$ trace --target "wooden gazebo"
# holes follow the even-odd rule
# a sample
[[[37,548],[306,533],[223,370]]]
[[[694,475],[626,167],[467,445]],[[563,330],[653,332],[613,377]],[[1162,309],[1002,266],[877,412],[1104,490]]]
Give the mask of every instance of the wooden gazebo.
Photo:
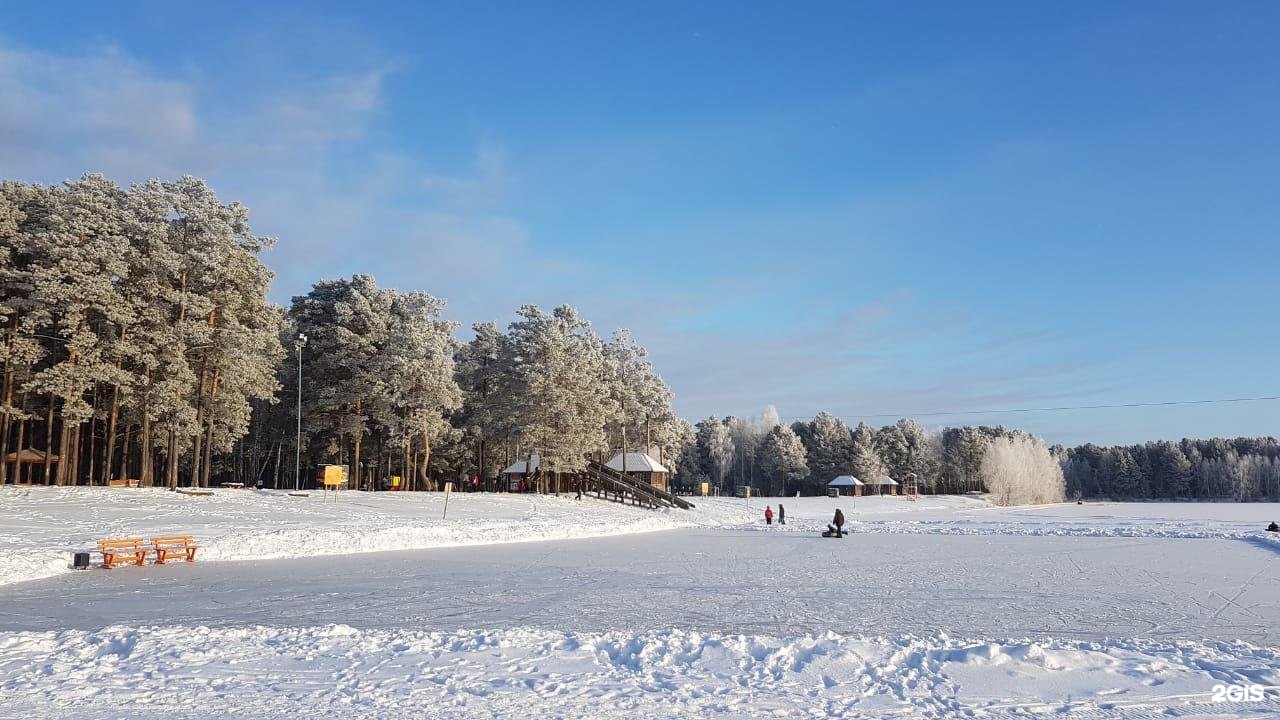
[[[3,458],[4,463],[14,465],[13,482],[31,482],[31,465],[42,466],[46,463],[46,459],[49,464],[58,464],[59,456],[45,451],[32,448],[26,448],[18,451],[8,453]],[[22,471],[24,465],[28,468],[24,479]],[[48,482],[48,477],[43,481]]]

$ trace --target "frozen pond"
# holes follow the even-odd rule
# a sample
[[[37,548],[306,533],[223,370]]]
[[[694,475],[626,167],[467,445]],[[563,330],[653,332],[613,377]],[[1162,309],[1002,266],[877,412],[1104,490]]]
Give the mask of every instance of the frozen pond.
[[[522,627],[571,632],[670,629],[785,637],[830,631],[852,635],[942,632],[962,637],[1155,638],[1242,640],[1261,645],[1280,645],[1280,544],[1237,539],[969,535],[861,534],[834,541],[801,533],[689,529],[635,536],[268,561],[177,564],[66,574],[44,580],[0,587],[0,631],[90,629],[111,625],[307,626],[338,622],[358,628],[404,628],[446,631]]]

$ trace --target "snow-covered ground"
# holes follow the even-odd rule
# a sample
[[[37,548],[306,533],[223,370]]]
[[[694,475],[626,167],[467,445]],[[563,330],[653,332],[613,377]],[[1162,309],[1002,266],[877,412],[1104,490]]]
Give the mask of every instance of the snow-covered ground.
[[[456,546],[583,538],[746,522],[750,511],[731,502],[703,512],[646,510],[593,499],[573,500],[571,495],[556,496],[452,493],[446,517],[443,493],[341,493],[335,498],[316,491],[299,498],[282,491],[216,490],[209,496],[186,495],[156,488],[23,487],[0,486],[0,584],[41,578],[68,571],[72,552],[91,548],[103,537],[146,537],[176,533],[193,534],[201,547],[200,560],[272,559]]]
[[[1280,716],[1280,539],[1261,531],[1280,511],[1278,505],[1107,503],[1003,509],[974,498],[881,498],[699,499],[696,511],[651,512],[592,500],[522,496],[453,495],[445,521],[440,495],[349,493],[335,503],[268,492],[221,491],[210,497],[190,497],[154,490],[3,488],[0,499],[0,641],[0,717],[114,718],[509,717],[595,718],[896,717],[1228,718]],[[103,536],[192,531],[214,561],[77,573],[66,571],[62,553]],[[1263,701],[1213,700],[1215,685],[1262,687]],[[842,540],[816,536],[839,506],[854,533]],[[787,525],[764,527],[761,512],[787,508]]]
[[[315,492],[300,498],[281,491],[215,490],[212,496],[190,496],[160,489],[58,488],[0,486],[0,584],[41,578],[68,571],[72,551],[92,548],[98,538],[190,533],[199,539],[201,560],[272,559],[487,544],[589,538],[686,528],[747,528],[772,532],[820,532],[838,506],[847,514],[850,532],[897,533],[1165,537],[1268,538],[1260,529],[1280,515],[1279,504],[1191,503],[1094,503],[998,509],[979,497],[928,496],[913,502],[900,497],[836,498],[696,498],[696,509],[653,511],[590,499],[576,501],[570,496],[453,493],[445,518],[443,493],[342,493],[335,501]],[[779,502],[787,508],[788,524],[764,528],[762,514],[766,505],[778,509]]]
[[[1125,640],[1106,643],[1028,639],[1000,642],[951,638],[943,635],[851,638],[832,633],[790,639],[668,630],[638,632],[572,633],[520,629],[487,631],[358,630],[344,624],[302,628],[110,627],[101,630],[15,634],[0,639],[0,675],[7,717],[103,718],[410,718],[650,718],[1121,717],[1276,717],[1280,701],[1213,703],[1210,688],[1216,684],[1247,685],[1280,683],[1280,652],[1239,643]]]

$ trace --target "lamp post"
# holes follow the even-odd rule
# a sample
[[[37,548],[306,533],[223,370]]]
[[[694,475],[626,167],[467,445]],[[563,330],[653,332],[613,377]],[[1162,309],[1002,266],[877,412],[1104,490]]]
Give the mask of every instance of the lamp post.
[[[307,336],[300,332],[295,342],[295,348],[297,356],[297,401],[295,463],[295,491],[300,490],[300,459],[301,437],[302,391],[302,365],[301,352],[307,341]]]

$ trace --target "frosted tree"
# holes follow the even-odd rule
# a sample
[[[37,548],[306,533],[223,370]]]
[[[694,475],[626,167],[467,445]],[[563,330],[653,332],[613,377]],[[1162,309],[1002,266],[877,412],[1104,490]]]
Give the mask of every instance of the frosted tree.
[[[457,380],[464,397],[463,407],[457,419],[470,442],[477,471],[488,488],[489,479],[496,475],[505,458],[495,451],[501,440],[510,434],[514,421],[509,405],[510,393],[505,386],[506,376],[500,363],[506,338],[493,322],[473,324],[474,338],[459,350],[456,367]]]
[[[126,275],[124,260],[128,244],[122,220],[124,192],[102,176],[87,175],[80,180],[67,184],[55,209],[47,232],[39,240],[41,249],[31,273],[31,298],[36,306],[35,319],[42,324],[42,336],[60,338],[51,346],[50,363],[34,374],[27,388],[56,398],[61,422],[57,446],[61,452],[55,483],[74,483],[79,471],[81,436],[84,424],[93,417],[94,409],[87,396],[98,384],[114,381],[118,373],[111,355],[111,328],[124,322],[129,309],[120,301],[118,279]]]
[[[757,463],[757,451],[765,436],[775,427],[781,424],[777,409],[770,404],[760,416],[743,419],[730,417],[725,420],[737,452],[734,465],[739,484],[745,484],[755,486],[761,477]]]
[[[888,469],[875,448],[875,431],[864,423],[859,423],[852,436],[852,451],[850,469],[855,477],[864,481],[874,480],[887,474]]]
[[[1112,448],[1109,454],[1109,466],[1114,480],[1110,491],[1119,497],[1130,498],[1144,497],[1146,493],[1144,480],[1139,465],[1128,448]]]
[[[724,489],[724,482],[734,462],[736,447],[726,423],[715,417],[709,417],[696,424],[696,439],[702,473],[713,479],[717,487]]]
[[[290,331],[285,339],[286,345],[293,345],[301,334],[307,337],[303,350],[304,389],[303,398],[304,443],[319,454],[313,458],[331,462],[349,457],[354,479],[359,487],[364,471],[364,444],[376,406],[380,405],[383,418],[392,413],[386,394],[387,379],[378,371],[391,334],[394,291],[377,287],[376,279],[367,275],[356,275],[349,279],[326,280],[315,283],[306,295],[294,297],[289,311]],[[282,370],[283,397],[292,398],[297,392],[295,347],[290,347],[290,361]]]
[[[635,343],[629,331],[622,329],[616,331],[604,348],[607,372],[607,383],[612,411],[607,431],[610,438],[616,438],[623,449],[638,447],[649,453],[656,437],[659,447],[671,444],[676,417],[671,407],[671,390],[655,372],[644,348]]]
[[[20,450],[33,443],[34,426],[28,433],[29,421],[39,417],[35,404],[43,397],[38,393],[33,397],[27,390],[34,366],[46,355],[46,348],[37,335],[40,325],[48,317],[39,311],[36,300],[32,298],[32,269],[37,265],[35,256],[41,252],[38,239],[48,232],[49,219],[57,201],[57,194],[53,189],[16,182],[0,182],[0,314],[4,327],[3,341],[0,345],[3,362],[3,387],[0,391],[0,454],[7,451],[13,440]],[[0,462],[0,483],[6,482],[9,475],[7,462]],[[42,470],[47,481],[51,465],[47,456]],[[16,482],[22,465],[15,462],[12,475]],[[46,415],[51,425],[53,408],[51,398]],[[32,471],[28,465],[27,480]]]
[[[774,493],[779,496],[786,495],[788,483],[797,483],[809,473],[805,449],[798,436],[788,427],[775,424],[771,431],[765,436],[758,449],[759,463],[763,475],[773,481]]]
[[[502,361],[509,374],[515,421],[526,457],[539,453],[543,470],[554,472],[557,492],[560,473],[585,470],[587,453],[608,450],[604,426],[615,414],[609,401],[608,370],[602,342],[572,307],[560,305],[549,315],[533,305],[525,305],[518,312],[520,319],[511,324]]]
[[[948,490],[964,492],[979,489],[981,485],[980,467],[991,436],[976,427],[966,426],[958,428],[947,428],[942,435],[943,455],[942,460],[944,477],[949,482]]]
[[[980,473],[993,503],[1003,506],[1063,502],[1065,483],[1061,467],[1040,438],[1023,435],[996,438],[989,443],[980,466]]]
[[[840,419],[825,411],[820,413],[808,423],[802,440],[806,446],[808,463],[815,487],[822,487],[834,477],[851,471],[853,456],[853,438],[851,429]]]
[[[897,424],[885,426],[875,432],[873,443],[876,453],[885,465],[886,471],[891,477],[901,480],[910,471],[909,464],[911,452],[907,439],[901,428]]]
[[[663,462],[672,472],[674,478],[681,485],[690,490],[695,489],[700,483],[705,481],[706,476],[702,474],[699,467],[696,431],[692,425],[684,420],[678,420],[675,425],[675,440],[667,450]]]
[[[914,474],[924,489],[935,490],[940,467],[941,445],[939,436],[929,434],[919,423],[909,419],[900,419],[896,425],[906,444],[906,463],[898,470],[904,478],[909,474]]]
[[[375,406],[381,425],[389,430],[391,438],[400,445],[405,476],[424,481],[432,489],[427,473],[433,440],[452,431],[445,416],[461,406],[462,394],[455,380],[454,357],[457,347],[452,335],[456,325],[441,318],[444,302],[423,292],[410,292],[394,296],[392,303],[386,343],[372,365],[373,372],[381,381],[380,401]]]

